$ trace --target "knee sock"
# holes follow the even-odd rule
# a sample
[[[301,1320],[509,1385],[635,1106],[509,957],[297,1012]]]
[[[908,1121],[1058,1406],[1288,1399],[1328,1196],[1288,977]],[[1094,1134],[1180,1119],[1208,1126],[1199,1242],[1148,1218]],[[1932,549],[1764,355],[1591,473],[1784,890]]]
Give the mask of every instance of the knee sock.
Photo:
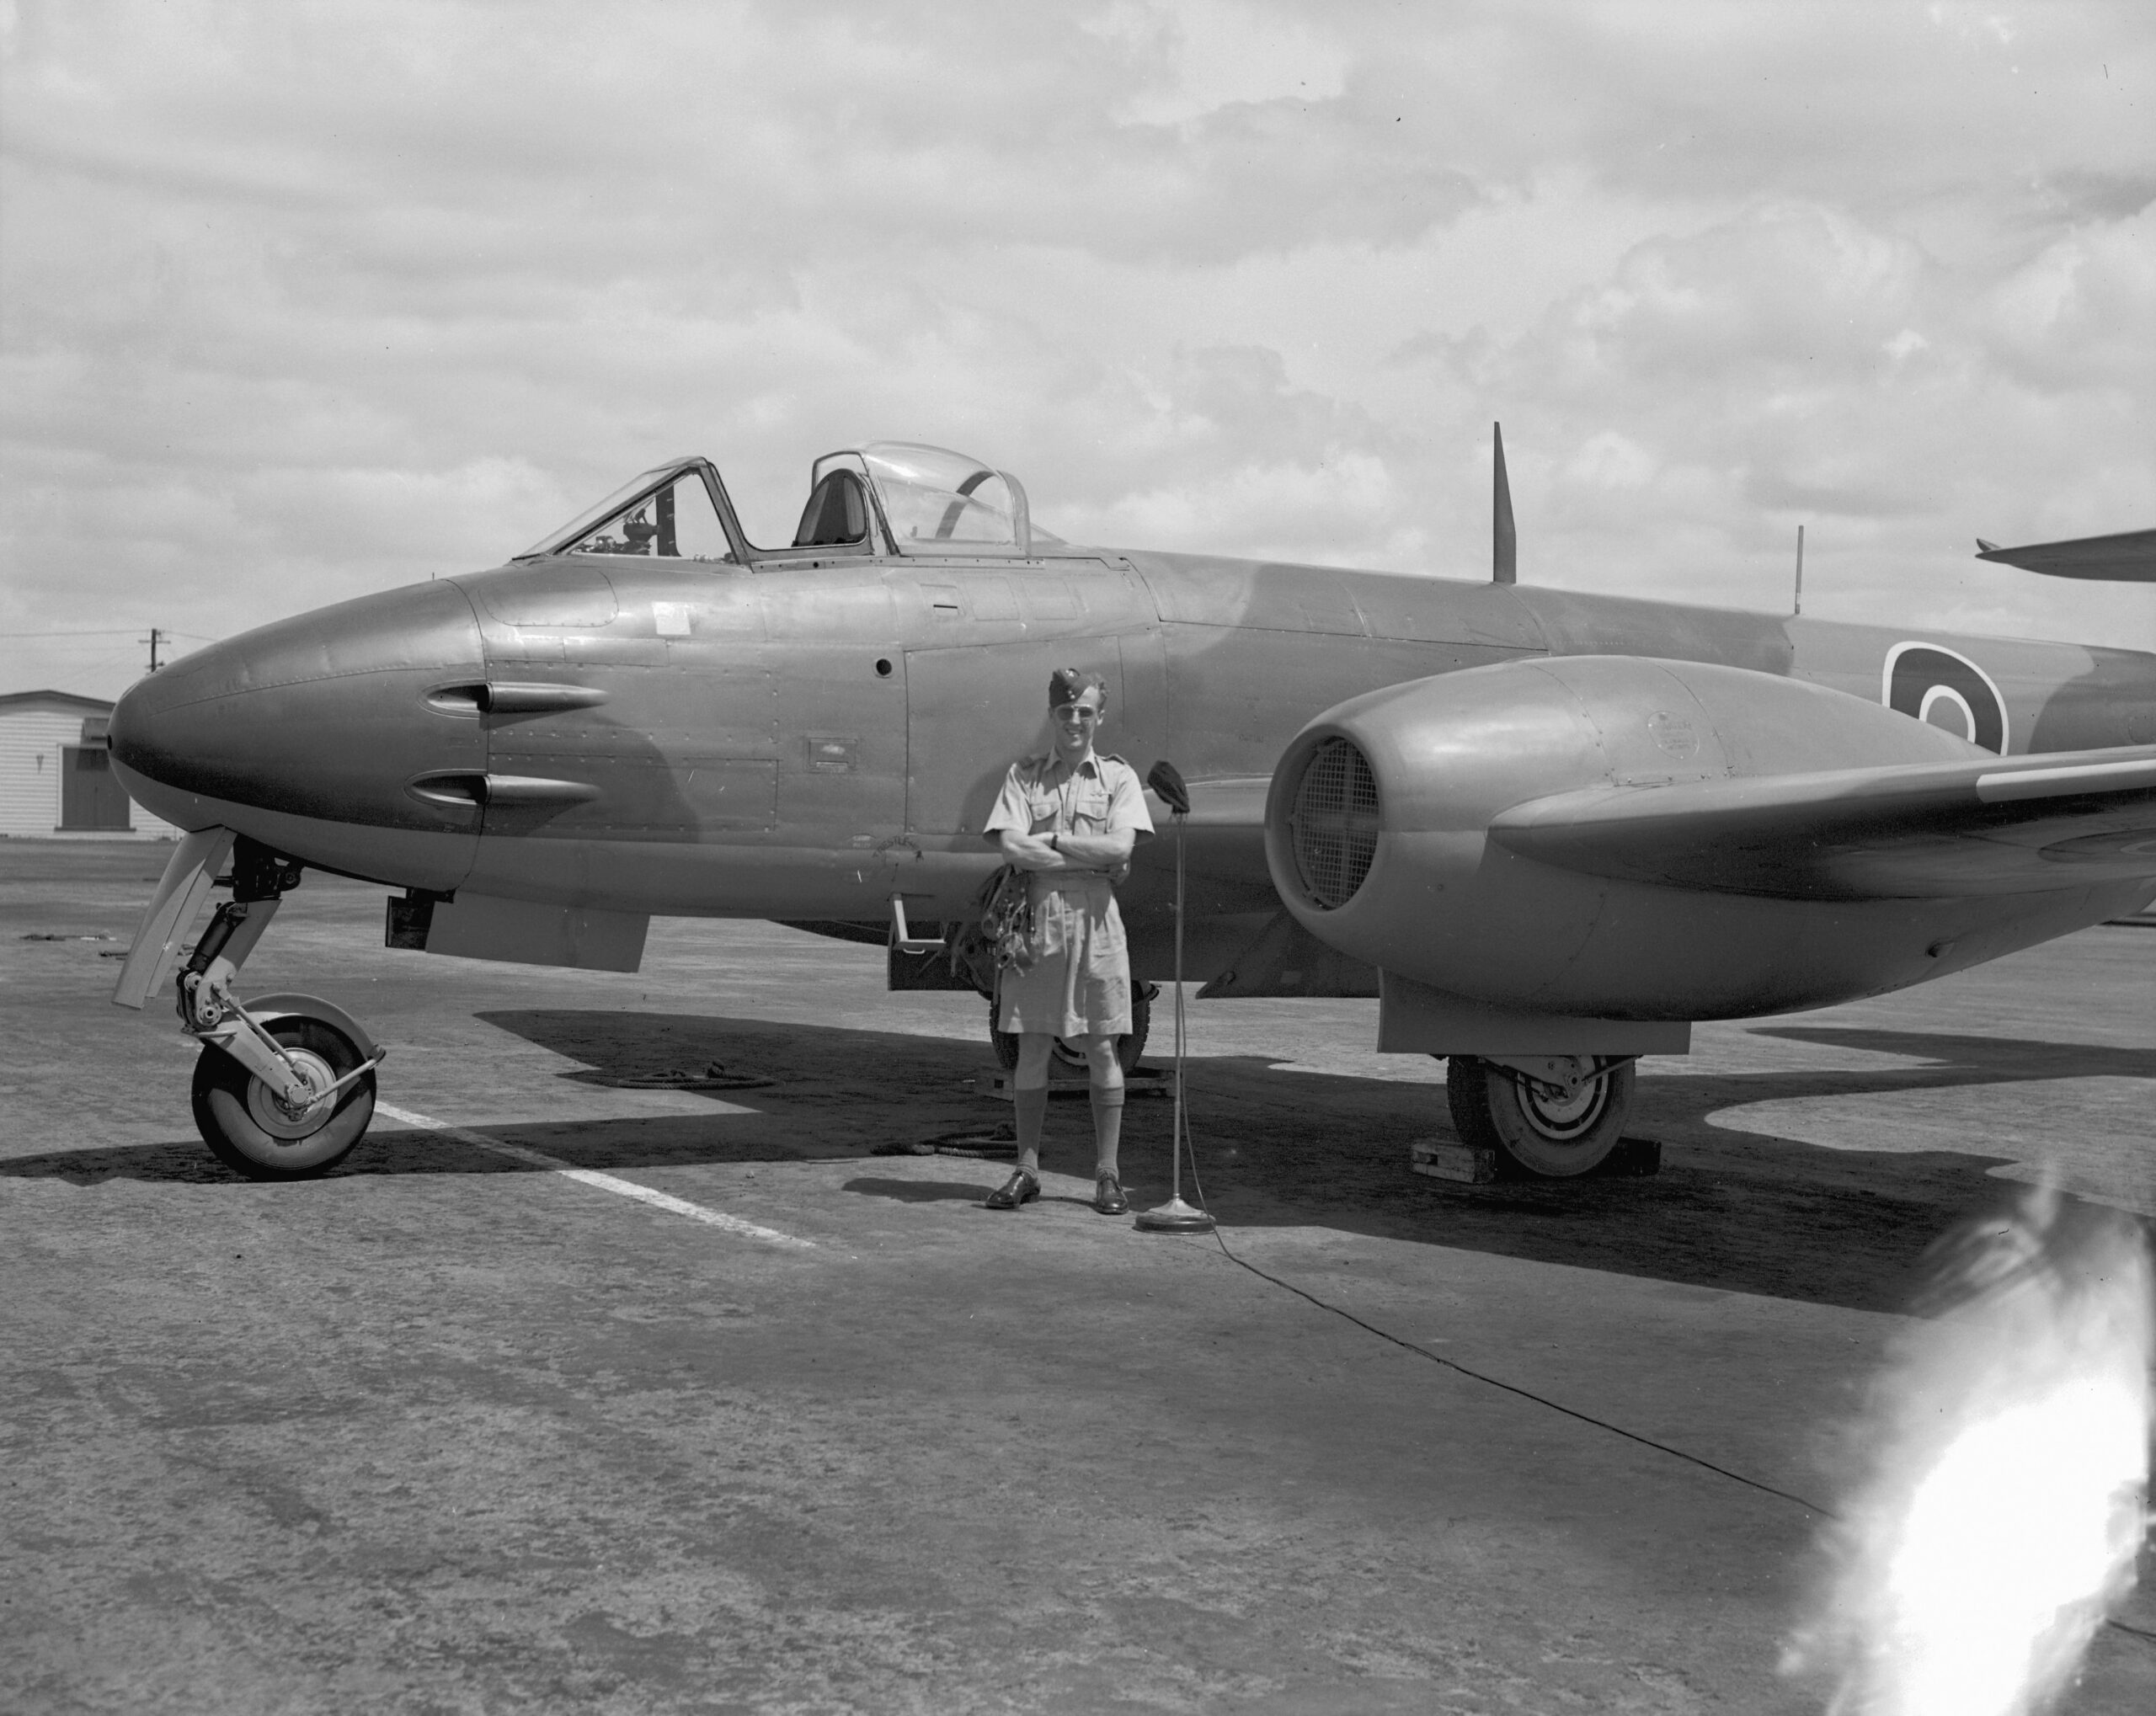
[[[1096,1137],[1096,1177],[1119,1175],[1118,1162],[1119,1138],[1125,1096],[1125,1088],[1120,1084],[1110,1088],[1094,1084],[1088,1089]]]
[[[1046,1085],[1037,1088],[1017,1088],[1013,1092],[1017,1152],[1017,1165],[1028,1172],[1038,1175],[1038,1154],[1048,1100]]]

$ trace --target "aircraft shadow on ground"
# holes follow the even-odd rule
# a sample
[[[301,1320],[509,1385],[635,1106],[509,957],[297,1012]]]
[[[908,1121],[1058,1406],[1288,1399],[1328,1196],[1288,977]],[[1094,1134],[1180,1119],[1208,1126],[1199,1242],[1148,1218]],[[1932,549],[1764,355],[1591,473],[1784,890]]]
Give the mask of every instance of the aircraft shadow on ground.
[[[2156,1077],[2156,1053],[2095,1046],[1828,1026],[1774,1026],[1761,1033],[1828,1047],[1925,1058],[1922,1066],[1643,1076],[1634,1132],[1665,1141],[1662,1171],[1656,1176],[1461,1185],[1408,1173],[1409,1143],[1443,1123],[1444,1095],[1435,1086],[1287,1070],[1255,1056],[1193,1060],[1187,1075],[1195,1149],[1209,1204],[1226,1228],[1320,1228],[1711,1287],[1867,1309],[1900,1310],[1908,1303],[1926,1249],[1967,1220],[1996,1212],[2019,1192],[1988,1171],[2012,1158],[1976,1152],[1833,1150],[1709,1123],[1707,1116],[1750,1103],[2095,1076]],[[752,1161],[861,1160],[865,1171],[842,1183],[846,1192],[910,1203],[978,1202],[1007,1171],[1000,1156],[939,1158],[933,1174],[878,1171],[877,1149],[987,1135],[1008,1113],[962,1084],[990,1070],[986,1042],[683,1014],[533,1010],[482,1014],[483,1020],[578,1063],[565,1081],[642,1088],[675,1076],[718,1074],[711,1095],[750,1112],[499,1124],[499,1135],[579,1167],[621,1171]],[[242,1185],[193,1141],[41,1155],[0,1163],[0,1176]],[[531,1166],[383,1118],[338,1176],[531,1172]],[[1124,1176],[1139,1207],[1166,1196],[1171,1105],[1134,1100],[1126,1113]],[[1046,1166],[1080,1176],[1090,1172],[1088,1109],[1081,1097],[1051,1103]]]

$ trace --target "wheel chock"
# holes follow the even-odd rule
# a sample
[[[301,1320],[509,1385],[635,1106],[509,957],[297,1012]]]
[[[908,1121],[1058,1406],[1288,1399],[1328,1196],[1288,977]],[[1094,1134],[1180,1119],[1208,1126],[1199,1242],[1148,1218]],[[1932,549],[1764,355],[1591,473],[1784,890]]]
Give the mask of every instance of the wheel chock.
[[[1455,1182],[1480,1184],[1495,1180],[1500,1176],[1497,1152],[1492,1148],[1471,1147],[1449,1138],[1433,1137],[1412,1141],[1410,1170],[1428,1177]]]

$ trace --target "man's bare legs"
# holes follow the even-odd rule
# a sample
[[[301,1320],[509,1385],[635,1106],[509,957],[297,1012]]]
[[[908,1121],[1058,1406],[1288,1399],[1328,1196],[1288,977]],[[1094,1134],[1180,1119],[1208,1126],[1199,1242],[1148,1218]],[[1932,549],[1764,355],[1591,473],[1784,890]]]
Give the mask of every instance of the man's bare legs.
[[[1124,1075],[1116,1055],[1116,1038],[1102,1033],[1082,1039],[1087,1060],[1096,1148],[1095,1177],[1119,1179],[1119,1143],[1124,1094]],[[1013,1084],[1018,1169],[1038,1176],[1038,1154],[1046,1109],[1049,1062],[1054,1038],[1048,1033],[1021,1033]]]
[[[1119,1181],[1118,1152],[1125,1093],[1123,1072],[1116,1055],[1116,1037],[1105,1034],[1091,1036],[1083,1040],[1089,1068],[1091,1103],[1096,1143],[1095,1179],[1109,1178]]]
[[[1017,1148],[1017,1167],[1037,1178],[1039,1170],[1038,1152],[1046,1111],[1049,1064],[1054,1038],[1048,1033],[1022,1033],[1019,1035],[1018,1058],[1012,1080]]]

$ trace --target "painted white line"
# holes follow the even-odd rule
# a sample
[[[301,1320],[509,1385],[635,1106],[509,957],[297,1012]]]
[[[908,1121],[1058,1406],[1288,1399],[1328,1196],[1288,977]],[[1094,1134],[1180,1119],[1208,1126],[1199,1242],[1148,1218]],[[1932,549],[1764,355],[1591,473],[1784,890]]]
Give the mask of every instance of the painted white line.
[[[595,1188],[620,1195],[739,1236],[792,1249],[815,1249],[814,1243],[605,1173],[579,1169],[540,1152],[377,1100],[375,1112],[402,1123],[441,1133],[477,1148],[517,1160]]]

